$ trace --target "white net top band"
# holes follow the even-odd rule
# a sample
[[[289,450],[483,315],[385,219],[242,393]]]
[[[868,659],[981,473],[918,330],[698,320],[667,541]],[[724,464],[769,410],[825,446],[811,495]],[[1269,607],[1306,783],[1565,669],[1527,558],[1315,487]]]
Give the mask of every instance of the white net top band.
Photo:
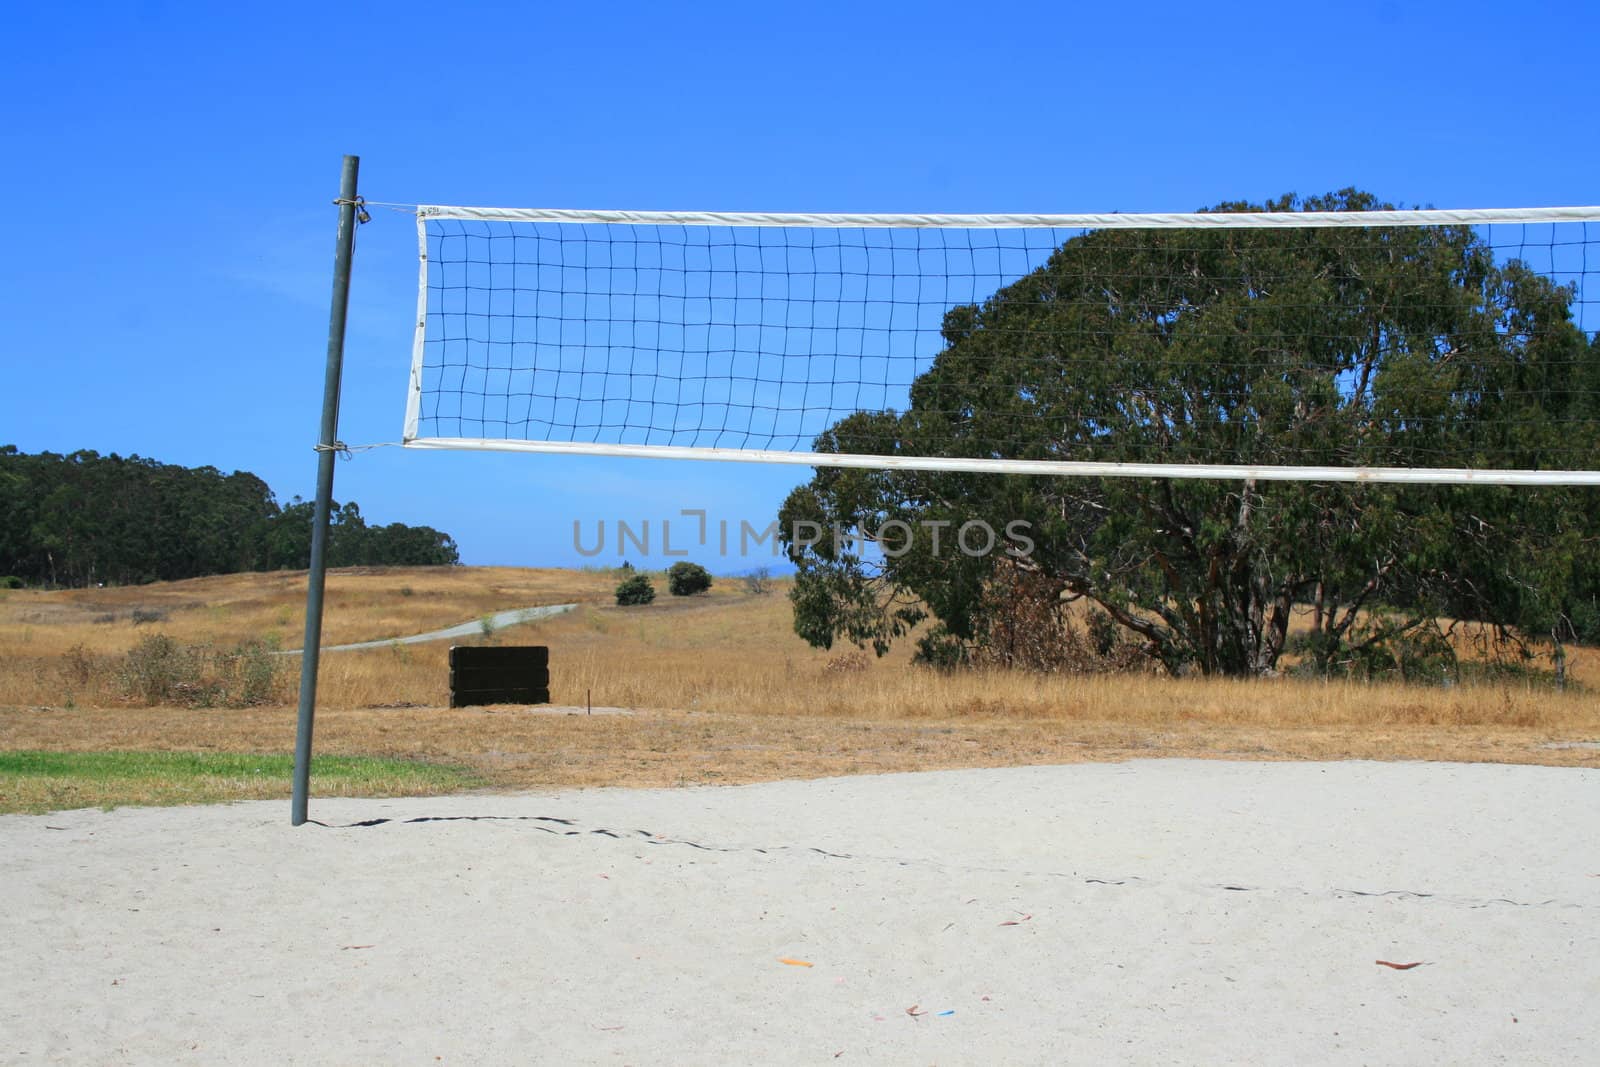
[[[1090,229],[1225,229],[1386,227],[1600,222],[1600,206],[1456,210],[1213,212],[1137,214],[860,214],[539,209],[421,205],[416,209],[420,220],[445,220],[657,226],[786,227],[849,229],[1020,229],[1029,228]]]
[[[545,454],[750,463],[885,470],[1031,475],[1038,476],[1155,478],[1172,479],[1434,485],[1575,486],[1600,487],[1600,470],[1500,470],[1496,469],[1291,466],[1268,465],[1060,461],[924,456],[895,456],[746,449],[429,437],[405,439],[404,447],[429,450],[498,451]]]

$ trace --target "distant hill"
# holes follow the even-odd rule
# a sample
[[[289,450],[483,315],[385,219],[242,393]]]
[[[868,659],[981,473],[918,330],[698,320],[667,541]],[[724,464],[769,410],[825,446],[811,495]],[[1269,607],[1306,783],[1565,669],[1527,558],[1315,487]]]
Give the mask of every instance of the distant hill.
[[[297,498],[280,506],[265,481],[247,471],[225,474],[213,467],[187,468],[137,456],[101,455],[92,451],[29,454],[0,445],[0,577],[15,577],[29,584],[79,586],[100,583],[130,584],[239,572],[306,568],[309,562],[313,504]],[[458,547],[449,535],[429,526],[369,525],[354,502],[333,506],[328,565],[442,565],[459,563]]]

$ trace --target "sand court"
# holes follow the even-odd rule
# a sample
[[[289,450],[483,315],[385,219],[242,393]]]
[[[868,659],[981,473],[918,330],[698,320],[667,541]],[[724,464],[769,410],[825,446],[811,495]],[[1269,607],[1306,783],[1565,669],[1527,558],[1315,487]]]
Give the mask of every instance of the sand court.
[[[997,1063],[1108,1059],[1123,1062],[1588,1062],[1597,1035],[1592,1009],[1600,989],[1600,771],[1526,766],[1405,763],[1266,763],[1163,760],[853,777],[740,786],[314,801],[310,827],[289,828],[287,802],[0,817],[7,906],[0,915],[0,1060],[7,1062]]]

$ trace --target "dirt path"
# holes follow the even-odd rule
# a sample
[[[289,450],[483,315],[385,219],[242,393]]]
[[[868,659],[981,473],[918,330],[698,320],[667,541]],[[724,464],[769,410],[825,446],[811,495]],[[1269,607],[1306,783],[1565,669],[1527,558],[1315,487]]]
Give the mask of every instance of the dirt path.
[[[477,635],[483,632],[484,623],[482,619],[475,619],[450,627],[417,635],[322,647],[323,652],[360,650],[386,647],[396,644],[415,644]],[[577,608],[577,603],[539,606],[505,611],[489,616],[489,626],[496,631],[512,626],[562,614]],[[299,655],[304,650],[296,649],[280,653],[286,655]]]

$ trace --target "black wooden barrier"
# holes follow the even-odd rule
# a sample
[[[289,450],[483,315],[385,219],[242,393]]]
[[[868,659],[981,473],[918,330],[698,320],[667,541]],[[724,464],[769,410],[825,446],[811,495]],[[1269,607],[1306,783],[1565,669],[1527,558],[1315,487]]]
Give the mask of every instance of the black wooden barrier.
[[[549,651],[547,646],[455,646],[450,649],[450,707],[493,704],[549,704]]]

